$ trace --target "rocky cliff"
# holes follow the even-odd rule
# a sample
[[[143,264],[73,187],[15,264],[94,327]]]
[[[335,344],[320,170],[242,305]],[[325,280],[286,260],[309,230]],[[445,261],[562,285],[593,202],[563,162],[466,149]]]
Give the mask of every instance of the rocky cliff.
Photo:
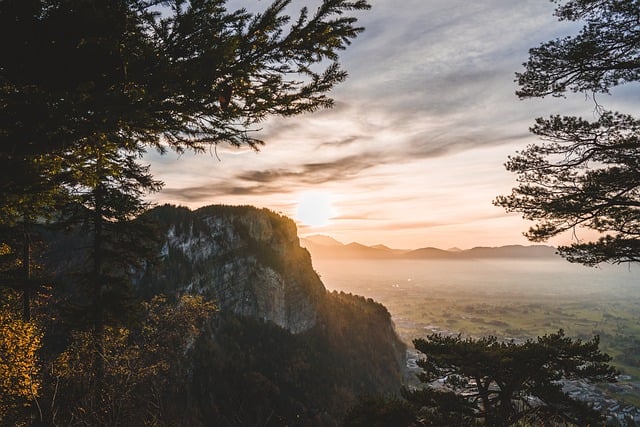
[[[362,395],[388,396],[399,392],[404,364],[405,347],[396,334],[390,315],[384,306],[364,297],[327,291],[312,266],[309,252],[300,246],[294,221],[268,210],[251,207],[211,206],[192,211],[182,207],[162,206],[149,211],[147,219],[156,224],[160,238],[157,257],[147,263],[138,276],[137,286],[143,298],[160,293],[168,294],[197,293],[214,298],[220,310],[211,333],[197,345],[194,358],[194,382],[193,401],[209,425],[303,425],[336,426],[344,412]]]
[[[312,266],[310,254],[300,246],[294,222],[269,210],[250,207],[210,206],[195,210],[167,205],[154,208],[130,224],[138,233],[116,243],[112,252],[126,256],[137,242],[142,247],[149,243],[136,268],[127,271],[133,275],[133,282],[127,282],[127,298],[115,300],[112,323],[122,324],[135,315],[140,303],[162,293],[170,302],[184,293],[201,294],[214,300],[219,309],[207,325],[207,329],[190,348],[185,373],[186,392],[172,398],[172,406],[189,415],[189,426],[252,426],[279,427],[284,425],[337,426],[346,410],[362,396],[390,396],[399,392],[403,373],[405,347],[396,334],[389,313],[384,306],[364,297],[327,291]],[[86,232],[79,226],[67,233],[53,232],[47,238],[52,254],[50,260],[60,273],[55,282],[65,305],[69,307],[89,307],[86,282],[77,280],[76,272],[90,267]],[[149,239],[134,240],[142,233]]]
[[[312,267],[309,252],[300,247],[294,222],[269,210],[243,206],[209,206],[193,211],[186,208],[170,206],[161,206],[148,213],[158,225],[162,242],[159,256],[147,264],[140,277],[139,286],[145,293],[197,293],[212,297],[222,310],[271,322],[292,332],[298,333],[309,329],[316,324],[319,307],[326,293],[325,288]]]

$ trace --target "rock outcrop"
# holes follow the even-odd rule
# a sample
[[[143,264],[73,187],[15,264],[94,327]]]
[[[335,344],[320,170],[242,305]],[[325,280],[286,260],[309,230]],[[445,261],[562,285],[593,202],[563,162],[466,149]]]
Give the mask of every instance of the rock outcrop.
[[[151,294],[160,291],[167,293],[198,293],[213,297],[222,310],[271,322],[297,334],[316,325],[319,307],[327,291],[313,269],[308,251],[300,247],[294,222],[269,210],[250,207],[210,206],[193,211],[180,207],[160,206],[149,213],[159,225],[162,238],[162,248],[157,259],[147,264],[140,277],[139,286]]]
[[[287,425],[336,426],[347,410],[363,395],[392,396],[400,391],[406,347],[396,335],[388,309],[370,299],[340,292],[328,292],[313,269],[309,252],[300,246],[294,221],[268,210],[251,207],[210,206],[195,210],[167,205],[154,208],[129,225],[149,240],[137,242],[132,234],[111,248],[114,252],[131,253],[136,245],[143,249],[137,263],[126,272],[127,294],[113,308],[111,321],[127,321],[123,302],[148,300],[155,295],[164,294],[169,300],[186,293],[204,295],[214,300],[219,308],[208,324],[207,331],[189,349],[189,392],[176,405],[193,417],[192,425],[262,425],[272,427]],[[67,233],[53,232],[47,240],[55,256],[50,258],[59,272],[55,282],[66,301],[89,310],[86,282],[77,279],[76,272],[91,268],[86,232],[80,226]]]

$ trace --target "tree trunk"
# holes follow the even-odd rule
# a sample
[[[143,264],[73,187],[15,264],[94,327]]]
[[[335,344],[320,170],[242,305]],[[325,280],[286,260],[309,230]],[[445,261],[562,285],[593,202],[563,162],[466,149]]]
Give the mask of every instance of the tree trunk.
[[[102,275],[103,263],[103,211],[102,189],[100,183],[94,191],[94,209],[92,221],[93,223],[93,261],[92,276],[93,294],[92,298],[94,354],[93,367],[96,384],[96,389],[100,392],[105,371],[104,354],[104,338],[105,333],[103,300],[102,296],[103,292],[103,279]]]
[[[30,302],[31,298],[31,237],[27,219],[25,218],[23,226],[23,253],[22,260],[23,266],[22,303],[23,319],[27,322],[31,320],[31,306]]]

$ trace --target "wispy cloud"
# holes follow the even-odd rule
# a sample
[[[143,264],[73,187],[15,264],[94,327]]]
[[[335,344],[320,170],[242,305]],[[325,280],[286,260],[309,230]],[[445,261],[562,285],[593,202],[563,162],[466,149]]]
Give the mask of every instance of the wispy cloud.
[[[518,101],[514,77],[532,46],[576,29],[575,24],[558,23],[552,15],[553,4],[536,0],[510,1],[425,0],[371,0],[372,10],[359,15],[366,30],[342,56],[341,62],[351,76],[331,94],[336,100],[336,108],[294,118],[266,120],[258,136],[267,142],[260,153],[220,149],[221,163],[212,156],[148,156],[155,174],[166,183],[166,188],[152,198],[195,206],[215,202],[257,204],[294,216],[297,196],[307,190],[321,190],[335,195],[337,213],[332,225],[319,231],[339,236],[343,241],[364,240],[371,234],[370,242],[394,242],[396,246],[419,247],[425,241],[449,240],[451,245],[465,246],[465,239],[476,239],[477,244],[524,242],[521,233],[529,225],[491,205],[494,196],[508,190],[515,182],[502,166],[508,154],[536,140],[527,130],[535,117],[560,112],[591,113],[594,104],[576,96],[557,104],[557,100]],[[638,88],[631,89],[603,102],[638,109]],[[234,0],[233,5],[247,5],[253,10],[261,10],[263,3]],[[295,0],[290,8],[316,5],[312,0]],[[318,231],[306,226],[303,231]]]

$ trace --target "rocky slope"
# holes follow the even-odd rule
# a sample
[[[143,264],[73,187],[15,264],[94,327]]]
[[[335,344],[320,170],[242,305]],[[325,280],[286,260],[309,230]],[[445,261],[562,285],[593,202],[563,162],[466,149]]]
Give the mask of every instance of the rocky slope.
[[[132,317],[137,304],[159,294],[165,294],[171,302],[184,293],[201,294],[214,300],[219,309],[207,325],[207,330],[190,348],[186,376],[187,392],[172,403],[178,413],[187,412],[192,426],[247,426],[262,425],[272,427],[289,425],[337,426],[346,410],[362,396],[387,396],[397,394],[401,386],[405,347],[396,334],[387,308],[370,299],[343,293],[327,292],[312,266],[310,253],[300,246],[294,221],[267,210],[250,207],[210,206],[195,210],[167,205],[154,208],[130,225],[148,238],[151,256],[140,254],[143,263],[128,272],[134,275],[131,291]],[[90,307],[83,298],[85,282],[76,280],[75,272],[90,267],[86,232],[79,228],[69,233],[53,233],[47,238],[59,273],[56,282],[66,302],[78,307]],[[129,235],[114,246],[114,252],[133,253],[137,236]],[[123,300],[117,300],[114,323],[126,322]]]
[[[192,211],[182,207],[162,206],[149,211],[147,219],[156,224],[161,239],[157,259],[147,262],[136,283],[141,295],[196,293],[207,295],[215,300],[220,310],[210,336],[198,344],[195,351],[193,399],[200,413],[213,425],[302,425],[335,426],[348,408],[364,395],[392,395],[400,391],[406,347],[397,336],[387,308],[370,299],[343,293],[328,293],[312,266],[310,252],[300,247],[294,222],[269,210],[250,207],[211,206]]]
[[[163,242],[161,252],[156,260],[148,263],[140,279],[139,286],[148,293],[197,293],[212,297],[222,310],[271,322],[294,333],[305,331],[316,324],[319,306],[326,292],[322,283],[313,269],[309,253],[300,247],[295,225],[293,221],[268,210],[249,207],[223,206],[211,206],[192,211],[181,207],[161,206],[148,213],[158,225]]]

